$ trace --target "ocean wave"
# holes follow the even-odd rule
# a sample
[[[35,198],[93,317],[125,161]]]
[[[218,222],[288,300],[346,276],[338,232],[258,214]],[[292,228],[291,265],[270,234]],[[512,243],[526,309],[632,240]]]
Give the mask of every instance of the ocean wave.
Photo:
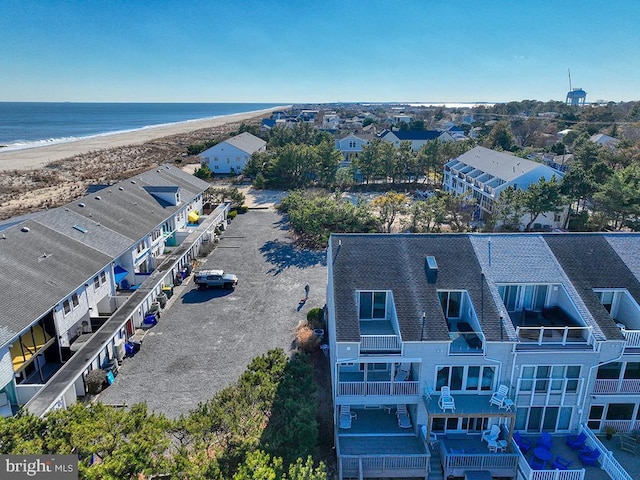
[[[82,136],[72,136],[56,138],[42,139],[31,141],[16,141],[6,144],[0,145],[0,152],[13,151],[74,142],[89,139],[129,133],[170,126],[183,125],[187,125],[191,123],[204,121],[244,114],[254,114],[259,115],[275,109],[287,108],[291,105],[285,105],[274,107],[252,111],[240,112],[222,115],[217,115],[180,121],[149,125],[141,127],[98,133]]]

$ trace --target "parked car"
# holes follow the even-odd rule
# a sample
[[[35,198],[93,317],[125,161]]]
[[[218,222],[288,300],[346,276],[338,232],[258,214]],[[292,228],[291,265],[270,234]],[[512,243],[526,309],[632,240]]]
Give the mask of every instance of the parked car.
[[[226,273],[222,270],[212,270],[202,270],[195,273],[194,280],[199,289],[206,289],[210,287],[222,287],[228,289],[235,288],[238,282],[237,275]]]

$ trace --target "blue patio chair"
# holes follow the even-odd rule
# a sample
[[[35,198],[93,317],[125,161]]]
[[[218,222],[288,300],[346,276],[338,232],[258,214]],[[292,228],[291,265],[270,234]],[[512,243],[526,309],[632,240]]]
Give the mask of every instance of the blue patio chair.
[[[532,445],[531,441],[530,440],[526,438],[521,436],[519,432],[515,431],[513,435],[513,438],[515,442],[518,446],[523,454],[525,454],[531,449]]]
[[[560,456],[557,456],[555,460],[552,463],[552,467],[555,469],[563,470],[567,470],[572,463],[572,461],[570,461]]]
[[[546,468],[546,464],[547,462],[538,458],[534,455],[533,454],[530,458],[529,465],[535,470],[545,470]]]
[[[566,444],[570,446],[574,450],[579,449],[585,445],[587,438],[585,433],[583,431],[578,435],[568,435],[566,440]]]
[[[547,450],[551,450],[552,448],[552,439],[551,435],[547,432],[543,432],[541,436],[537,439],[536,446]]]
[[[599,449],[596,448],[592,450],[581,450],[579,454],[579,458],[584,465],[589,466],[597,466],[597,461],[601,454]]]

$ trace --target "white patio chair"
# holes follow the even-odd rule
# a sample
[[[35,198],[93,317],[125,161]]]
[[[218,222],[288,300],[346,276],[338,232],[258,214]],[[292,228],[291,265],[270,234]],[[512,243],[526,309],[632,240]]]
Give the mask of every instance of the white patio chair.
[[[500,429],[498,425],[493,425],[490,430],[482,431],[481,441],[486,441],[490,445],[495,445],[500,434]]]
[[[409,363],[401,363],[399,368],[397,372],[396,373],[395,380],[396,382],[400,382],[408,380],[410,375],[411,364]]]
[[[502,408],[503,404],[506,399],[509,390],[506,385],[500,385],[497,391],[493,393],[489,401],[490,405],[496,405],[500,408]]]
[[[408,413],[407,406],[404,404],[397,405],[397,410],[396,415],[397,413],[398,426],[401,428],[411,428],[412,426],[409,414]]]
[[[341,405],[340,408],[339,420],[340,424],[340,428],[346,429],[350,429],[352,425],[352,420],[357,418],[357,414],[355,412],[351,412],[350,405]]]
[[[439,407],[444,411],[448,410],[450,409],[453,413],[455,410],[455,402],[453,398],[450,393],[450,388],[443,386],[441,389],[441,393],[438,402]]]

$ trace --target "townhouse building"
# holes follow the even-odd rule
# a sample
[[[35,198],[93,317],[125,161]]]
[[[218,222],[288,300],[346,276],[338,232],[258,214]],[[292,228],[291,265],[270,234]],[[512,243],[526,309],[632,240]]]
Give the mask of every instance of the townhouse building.
[[[443,178],[443,190],[471,197],[477,201],[477,218],[481,220],[493,212],[494,204],[503,190],[510,186],[516,189],[525,190],[533,183],[537,183],[542,178],[548,181],[555,177],[558,181],[562,179],[564,174],[544,164],[518,157],[508,153],[495,151],[481,146],[477,146],[465,153],[447,162],[444,167]],[[535,230],[559,228],[563,225],[564,215],[560,213],[547,212],[538,217],[534,226]],[[524,217],[521,222],[525,224],[530,220]]]
[[[0,231],[0,288],[4,292],[0,314],[0,394],[4,394],[14,414],[20,407],[35,405],[31,411],[41,415],[52,408],[67,406],[86,393],[84,378],[92,369],[101,368],[110,360],[123,356],[125,343],[142,324],[144,315],[159,296],[179,282],[183,271],[198,254],[202,245],[213,240],[214,228],[225,221],[227,207],[223,205],[208,216],[202,216],[203,194],[209,184],[173,166],[165,165],[114,184],[92,189],[92,193],[61,207],[41,212],[23,221],[14,221]]]
[[[413,477],[426,478],[470,477],[501,478],[569,480],[591,478],[631,478],[611,455],[604,455],[596,466],[583,466],[576,456],[571,469],[559,470],[549,464],[537,469],[530,465],[531,453],[512,436],[534,439],[547,432],[555,438],[555,448],[565,444],[566,435],[581,434],[589,448],[607,451],[595,435],[610,426],[620,433],[640,429],[640,262],[636,253],[640,245],[638,234],[546,234],[333,234],[328,249],[327,321],[339,478]]]

